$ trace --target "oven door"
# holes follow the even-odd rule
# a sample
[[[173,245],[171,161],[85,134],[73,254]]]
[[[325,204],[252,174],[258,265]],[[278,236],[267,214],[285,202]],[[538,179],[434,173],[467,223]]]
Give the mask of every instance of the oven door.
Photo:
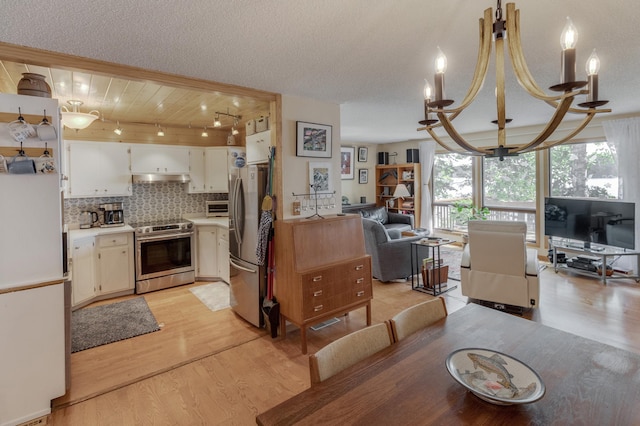
[[[187,272],[195,270],[192,259],[193,232],[179,233],[136,237],[136,279],[137,281],[160,277],[172,274]]]

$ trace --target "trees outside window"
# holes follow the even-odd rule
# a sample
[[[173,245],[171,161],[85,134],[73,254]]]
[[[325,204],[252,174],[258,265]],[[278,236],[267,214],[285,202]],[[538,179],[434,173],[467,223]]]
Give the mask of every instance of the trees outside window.
[[[490,208],[522,208],[535,210],[536,190],[536,163],[535,152],[529,152],[518,156],[506,157],[501,161],[497,158],[483,158],[483,179],[484,205]]]
[[[618,185],[618,160],[614,145],[608,142],[593,142],[558,146],[550,149],[550,190],[551,196],[560,197],[571,197],[588,198],[615,199],[619,198]]]

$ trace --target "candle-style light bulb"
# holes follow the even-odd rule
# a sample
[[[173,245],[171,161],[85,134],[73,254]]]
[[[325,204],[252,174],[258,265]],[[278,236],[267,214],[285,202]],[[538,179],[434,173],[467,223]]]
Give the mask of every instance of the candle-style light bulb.
[[[437,50],[438,48],[438,54],[435,61],[435,72],[439,74],[442,74],[446,72],[447,66],[447,59],[443,52],[442,51],[438,45]]]
[[[586,68],[588,83],[588,89],[587,102],[598,102],[598,74],[600,66],[600,61],[596,53],[595,48],[588,59],[586,63]]]
[[[589,57],[586,63],[586,69],[587,75],[597,75],[599,71],[600,67],[600,62],[599,58],[596,53],[596,49],[595,48]]]
[[[575,82],[576,66],[576,46],[578,38],[578,33],[570,18],[568,16],[567,19],[566,24],[561,34],[560,41],[562,49],[561,64],[561,83],[570,83]]]
[[[425,101],[429,101],[432,99],[433,91],[432,87],[430,85],[425,78],[425,83],[423,91],[423,94]]]
[[[561,34],[560,40],[561,46],[563,50],[575,48],[577,43],[578,37],[578,33],[576,28],[569,17],[568,17],[564,28]]]
[[[435,90],[435,97],[436,101],[440,101],[444,99],[444,74],[447,68],[447,61],[446,57],[438,45],[438,54],[435,61],[435,74],[434,78]]]

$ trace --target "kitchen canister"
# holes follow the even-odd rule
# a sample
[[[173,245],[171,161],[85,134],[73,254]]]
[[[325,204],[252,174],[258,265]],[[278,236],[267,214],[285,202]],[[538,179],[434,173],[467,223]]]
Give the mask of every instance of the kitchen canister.
[[[45,76],[34,73],[22,73],[22,79],[18,82],[17,89],[17,93],[20,95],[36,96],[50,98],[52,97],[50,87],[45,80]]]

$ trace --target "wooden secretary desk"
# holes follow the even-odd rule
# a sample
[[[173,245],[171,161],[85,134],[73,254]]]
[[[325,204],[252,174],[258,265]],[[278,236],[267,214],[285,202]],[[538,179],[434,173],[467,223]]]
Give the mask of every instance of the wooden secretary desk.
[[[307,353],[306,331],[308,327],[362,307],[366,307],[367,326],[371,323],[372,276],[370,256],[365,253],[363,230],[360,215],[328,215],[323,218],[279,220],[275,222],[276,242],[276,280],[274,293],[280,305],[280,331],[282,336],[286,338],[286,320],[300,327],[302,352]]]

